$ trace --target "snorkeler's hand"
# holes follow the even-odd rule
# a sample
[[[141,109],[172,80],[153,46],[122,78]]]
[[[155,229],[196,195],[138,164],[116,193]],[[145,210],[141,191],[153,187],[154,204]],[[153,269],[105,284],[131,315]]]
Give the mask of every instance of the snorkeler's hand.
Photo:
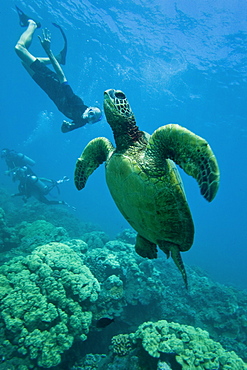
[[[51,52],[50,51],[51,39],[51,34],[49,30],[48,29],[44,29],[43,32],[43,38],[39,36],[38,35],[41,44],[43,48],[46,52],[47,53]]]
[[[61,131],[64,133],[66,133],[74,129],[75,125],[73,122],[69,122],[64,120],[63,121],[61,128]]]

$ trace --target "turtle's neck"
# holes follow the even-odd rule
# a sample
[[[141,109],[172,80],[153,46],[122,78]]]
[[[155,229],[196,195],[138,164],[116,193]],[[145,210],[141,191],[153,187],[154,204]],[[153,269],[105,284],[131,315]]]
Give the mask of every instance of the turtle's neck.
[[[127,120],[126,120],[125,124],[121,123],[121,125],[116,125],[116,122],[114,122],[114,127],[112,127],[113,132],[117,151],[121,151],[127,149],[134,144],[139,141],[141,141],[144,136],[143,132],[139,130],[138,126],[137,126],[134,118],[132,115],[132,117]]]

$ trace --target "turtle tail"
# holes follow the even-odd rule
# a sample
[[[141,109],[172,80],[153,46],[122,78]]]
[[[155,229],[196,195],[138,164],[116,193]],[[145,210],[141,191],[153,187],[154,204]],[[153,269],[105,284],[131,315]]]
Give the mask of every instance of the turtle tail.
[[[187,290],[188,288],[187,276],[186,272],[182,258],[178,247],[176,246],[175,246],[171,248],[171,256],[174,262],[178,268],[182,275],[186,288]]]

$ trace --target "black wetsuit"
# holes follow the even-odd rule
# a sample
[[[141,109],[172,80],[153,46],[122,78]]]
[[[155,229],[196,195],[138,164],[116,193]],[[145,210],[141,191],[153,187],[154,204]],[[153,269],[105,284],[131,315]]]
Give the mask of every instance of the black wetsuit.
[[[81,117],[84,112],[88,108],[80,97],[74,94],[73,90],[67,82],[61,84],[56,73],[51,70],[45,65],[37,59],[30,65],[31,69],[35,72],[32,77],[35,82],[42,88],[55,104],[59,110],[67,117],[72,120],[76,127],[80,127],[85,125],[88,122]]]
[[[9,169],[13,169],[17,167],[21,167],[25,165],[25,162],[24,164],[22,158],[19,158],[15,152],[14,153],[10,153],[8,157],[7,156],[5,160],[8,168]]]
[[[28,164],[26,159],[30,159],[24,155],[25,154],[15,152],[14,150],[8,150],[8,151],[5,157],[5,161],[7,166],[10,171],[10,169],[12,170],[16,168],[22,167]]]
[[[28,175],[19,179],[20,183],[19,182],[18,188],[19,192],[13,195],[16,196],[23,196],[23,200],[26,202],[28,198],[32,196],[36,198],[39,201],[43,203],[51,205],[54,204],[65,204],[65,202],[60,200],[49,200],[44,196],[46,195],[56,186],[56,182],[51,181],[52,184],[49,186],[44,186],[43,188],[39,188],[33,180],[34,176],[35,177],[40,181],[42,181],[35,176],[36,175],[29,175],[28,173]]]

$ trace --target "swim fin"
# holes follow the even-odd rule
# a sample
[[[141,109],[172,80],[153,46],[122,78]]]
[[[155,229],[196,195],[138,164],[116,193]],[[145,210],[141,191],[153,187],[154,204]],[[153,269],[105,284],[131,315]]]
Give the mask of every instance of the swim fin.
[[[19,16],[20,26],[23,27],[27,27],[29,25],[28,20],[33,20],[36,24],[38,29],[39,28],[41,27],[41,23],[37,21],[31,17],[27,16],[20,8],[16,6],[17,11]]]
[[[56,58],[60,64],[65,65],[66,63],[67,46],[67,38],[62,28],[62,27],[55,23],[51,23],[56,27],[59,28],[60,31],[63,37],[64,41],[64,47],[56,57]]]

